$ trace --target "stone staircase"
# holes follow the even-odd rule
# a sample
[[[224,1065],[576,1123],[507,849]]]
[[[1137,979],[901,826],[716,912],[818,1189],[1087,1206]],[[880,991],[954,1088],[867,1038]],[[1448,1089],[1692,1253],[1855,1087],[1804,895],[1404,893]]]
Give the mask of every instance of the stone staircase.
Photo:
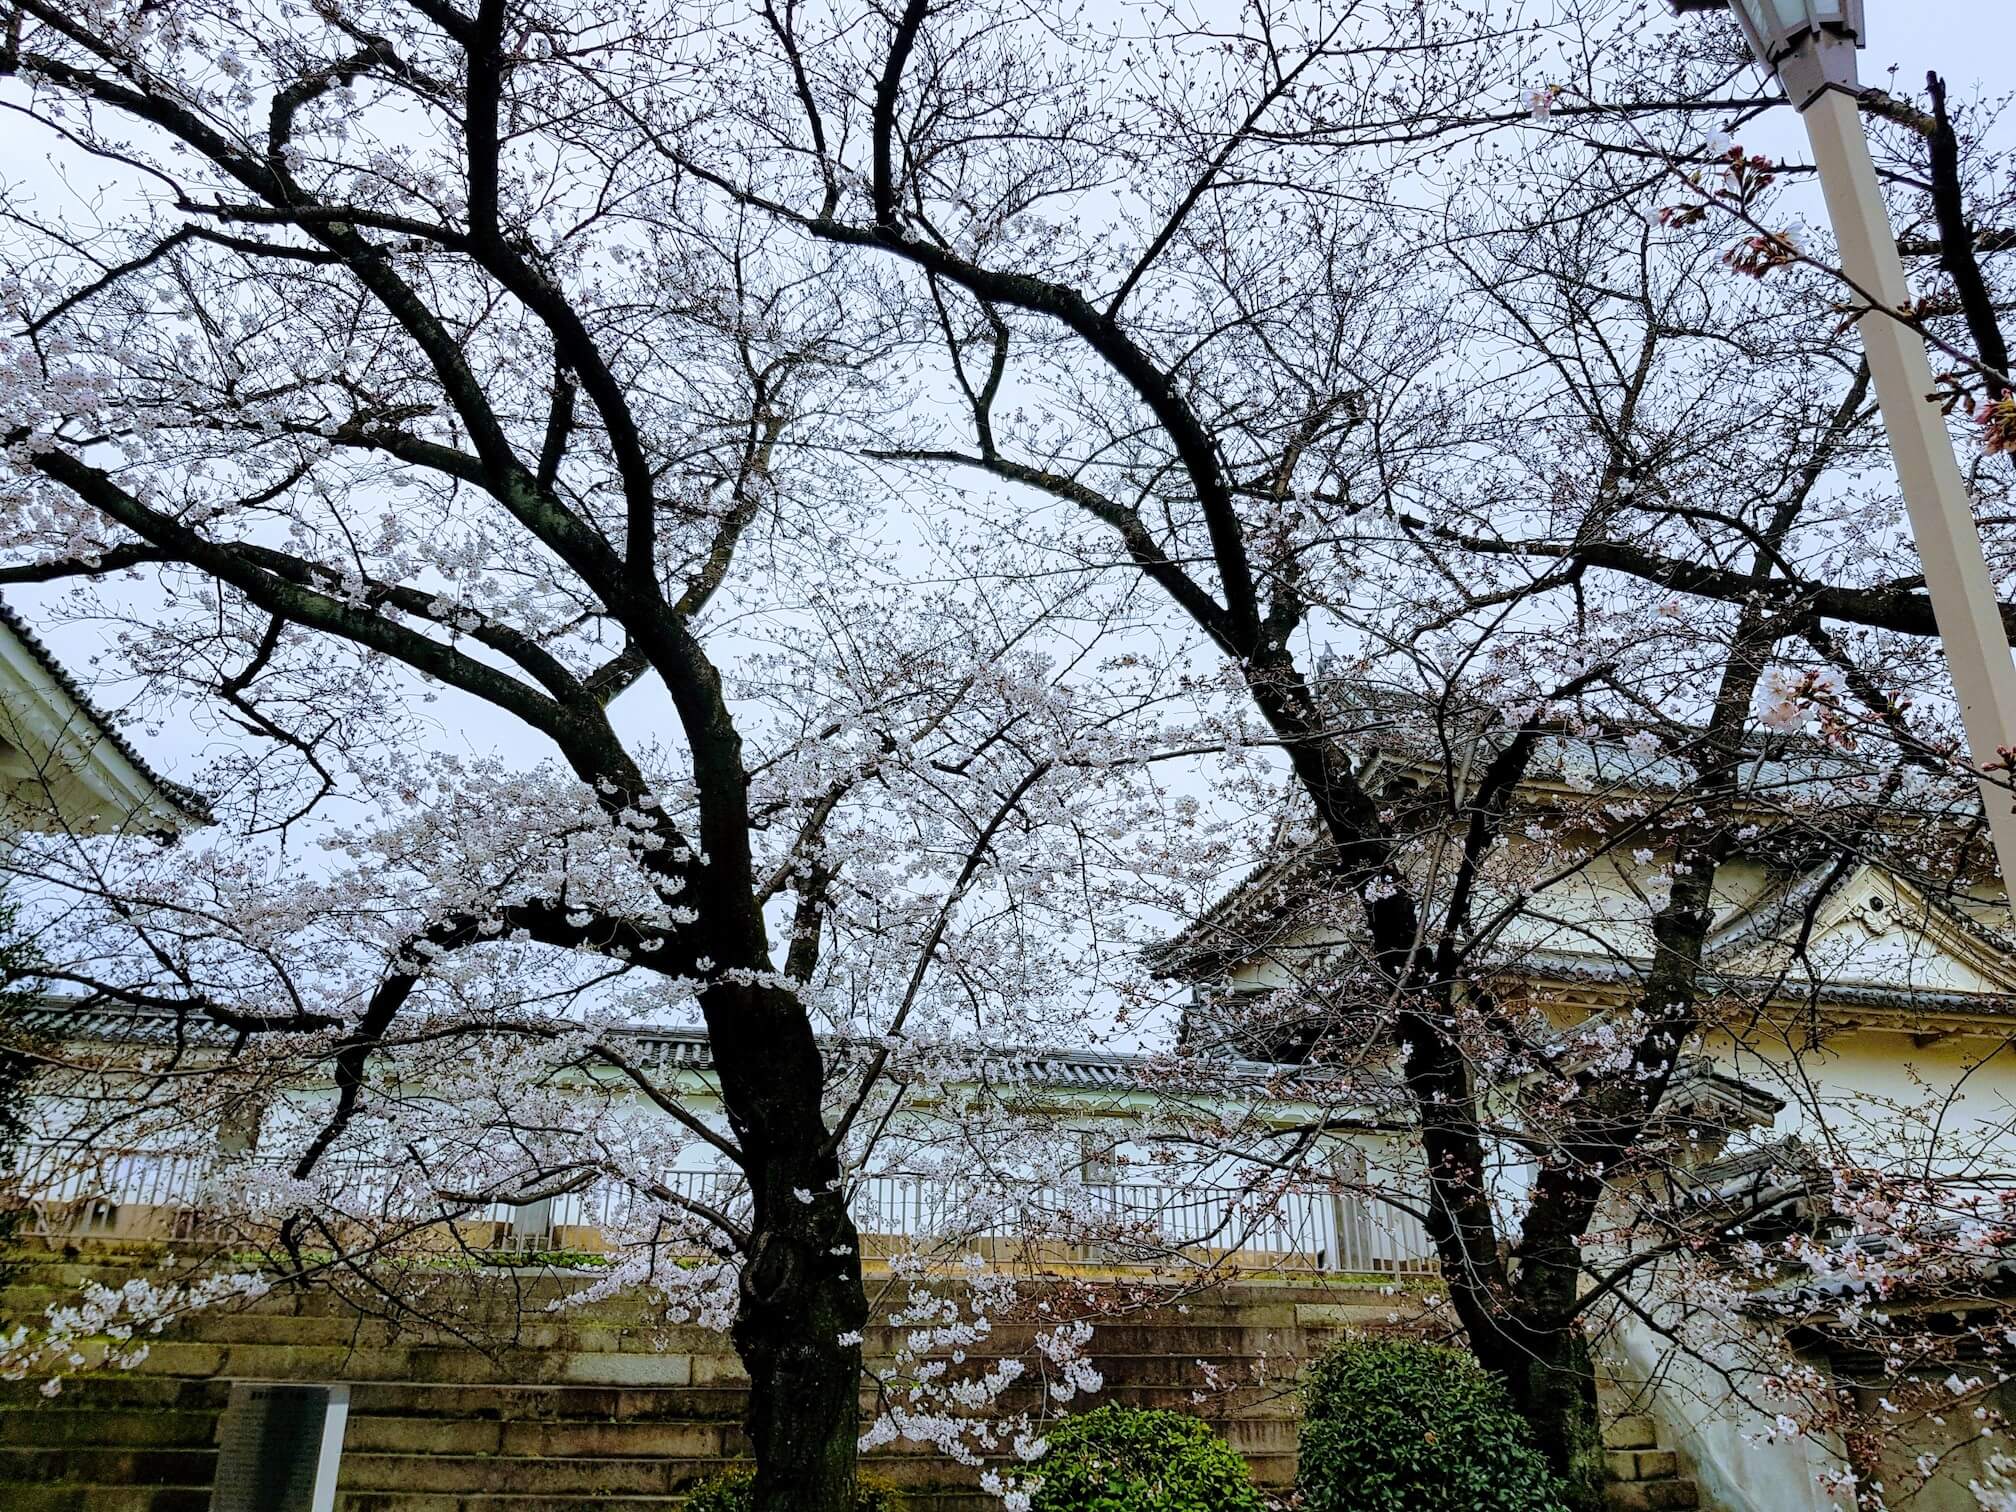
[[[616,1299],[557,1315],[542,1308],[574,1281],[515,1272],[506,1341],[486,1350],[440,1330],[404,1328],[357,1315],[330,1295],[270,1296],[245,1311],[203,1314],[163,1336],[135,1371],[83,1371],[49,1399],[31,1383],[0,1384],[0,1506],[11,1512],[207,1512],[219,1419],[233,1379],[348,1382],[352,1390],[337,1497],[341,1512],[674,1512],[691,1485],[748,1454],[740,1423],[747,1377],[722,1336],[707,1330],[653,1326],[636,1300]],[[1247,1458],[1260,1486],[1284,1489],[1293,1482],[1297,1426],[1293,1384],[1299,1365],[1344,1334],[1419,1327],[1419,1304],[1373,1287],[1249,1282],[1098,1323],[1091,1361],[1108,1383],[1097,1399],[1203,1415]],[[977,1472],[901,1443],[870,1454],[865,1469],[902,1489],[908,1512],[998,1512],[999,1503],[976,1492]],[[0,1321],[32,1319],[87,1277],[115,1285],[126,1273],[112,1265],[43,1264],[0,1295]],[[1050,1319],[998,1323],[983,1349],[967,1351],[968,1369],[1007,1355],[1035,1364],[1031,1336]],[[871,1358],[893,1354],[898,1332],[880,1325],[865,1340]],[[1004,1405],[1033,1405],[1042,1385],[1032,1377]]]
[[[135,1371],[83,1371],[49,1399],[32,1383],[0,1384],[0,1506],[11,1512],[208,1512],[219,1421],[232,1380],[349,1382],[351,1389],[336,1512],[675,1512],[690,1486],[749,1454],[740,1423],[747,1378],[723,1336],[708,1330],[655,1326],[637,1299],[613,1299],[555,1315],[544,1306],[579,1281],[519,1271],[497,1281],[500,1304],[486,1348],[440,1329],[403,1327],[359,1315],[329,1294],[271,1295],[245,1311],[204,1313],[158,1339]],[[1201,1415],[1246,1457],[1261,1488],[1284,1493],[1294,1480],[1298,1418],[1293,1386],[1300,1365],[1346,1333],[1419,1330],[1424,1310],[1410,1299],[1367,1286],[1323,1286],[1254,1281],[1186,1298],[1180,1306],[1132,1312],[1098,1323],[1091,1361],[1107,1381],[1097,1399]],[[1700,1505],[1695,1486],[1626,1390],[1601,1382],[1614,1512],[1668,1512]],[[901,1443],[870,1454],[864,1468],[903,1490],[907,1512],[999,1512],[975,1487],[977,1472]],[[115,1284],[131,1272],[112,1260],[37,1265],[0,1294],[0,1326],[38,1317],[51,1300],[71,1301],[84,1278]],[[1030,1338],[1048,1319],[1003,1322],[967,1363],[980,1370],[1002,1355],[1034,1362]],[[884,1324],[867,1332],[870,1359],[894,1353],[898,1333]],[[1032,1375],[1003,1405],[1032,1406],[1043,1386]]]
[[[1659,1430],[1653,1418],[1644,1411],[1644,1391],[1607,1377],[1598,1377],[1598,1400],[1604,1416],[1604,1440],[1609,1478],[1608,1499],[1612,1512],[1673,1512],[1677,1509],[1696,1509],[1704,1506],[1695,1480],[1684,1472],[1680,1457],[1673,1448],[1661,1446]]]

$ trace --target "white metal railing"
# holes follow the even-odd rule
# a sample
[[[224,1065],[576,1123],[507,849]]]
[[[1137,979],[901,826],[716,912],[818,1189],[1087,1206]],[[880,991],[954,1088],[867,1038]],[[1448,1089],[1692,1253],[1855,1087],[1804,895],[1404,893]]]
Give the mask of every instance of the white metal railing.
[[[1036,1247],[1054,1258],[1149,1262],[1181,1256],[1219,1258],[1277,1269],[1333,1273],[1416,1274],[1433,1271],[1432,1246],[1413,1215],[1360,1193],[1102,1183],[1002,1186],[927,1176],[877,1174],[861,1178],[851,1195],[851,1212],[870,1256],[904,1245],[980,1248],[1004,1256],[1018,1247]],[[58,1238],[96,1234],[194,1238],[223,1230],[217,1178],[226,1171],[279,1171],[275,1163],[199,1151],[102,1150],[41,1146],[28,1149],[13,1183],[16,1202],[28,1208],[29,1230]],[[356,1221],[439,1218],[491,1228],[487,1248],[526,1250],[585,1244],[591,1235],[633,1230],[633,1216],[654,1205],[630,1185],[606,1180],[530,1205],[446,1205],[412,1176],[346,1158],[317,1172],[324,1206]],[[739,1179],[726,1173],[678,1171],[657,1178],[673,1193],[732,1215],[746,1215],[747,1195]]]
[[[1180,1252],[1231,1255],[1286,1268],[1339,1272],[1421,1272],[1433,1269],[1432,1248],[1420,1223],[1409,1214],[1355,1193],[1256,1190],[1224,1186],[1170,1187],[1128,1183],[1033,1186],[1002,1193],[932,1178],[879,1175],[865,1178],[855,1192],[853,1215],[862,1234],[910,1239],[1065,1240],[1115,1259],[1151,1259]]]

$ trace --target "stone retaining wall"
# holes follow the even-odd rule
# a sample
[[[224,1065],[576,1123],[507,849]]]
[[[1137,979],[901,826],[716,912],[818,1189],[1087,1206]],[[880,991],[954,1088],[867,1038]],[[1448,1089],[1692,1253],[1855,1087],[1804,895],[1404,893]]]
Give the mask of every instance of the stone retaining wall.
[[[370,1316],[328,1294],[275,1294],[240,1312],[202,1314],[160,1338],[136,1371],[84,1371],[51,1400],[25,1382],[0,1388],[0,1502],[13,1512],[204,1512],[208,1505],[218,1418],[234,1379],[346,1382],[353,1386],[337,1512],[670,1512],[689,1486],[748,1453],[740,1425],[747,1380],[725,1337],[702,1329],[660,1327],[638,1298],[616,1298],[555,1314],[547,1305],[580,1280],[515,1270],[472,1282],[484,1295],[472,1336]],[[1030,1363],[1033,1375],[1006,1400],[1011,1409],[1036,1401],[1034,1332],[1083,1310],[1088,1295],[1125,1309],[1097,1321],[1090,1354],[1106,1385],[1094,1401],[1180,1409],[1205,1418],[1248,1458],[1262,1487],[1287,1487],[1295,1469],[1295,1378],[1300,1364],[1347,1332],[1423,1328],[1429,1312],[1417,1297],[1371,1284],[1237,1283],[1156,1303],[1136,1280],[1103,1288],[1082,1278],[1055,1284],[1052,1307],[998,1323],[986,1344],[967,1351],[969,1369],[1009,1355]],[[909,1512],[969,1512],[998,1505],[975,1494],[976,1473],[932,1451],[899,1442],[867,1457],[870,1472],[905,1489]],[[0,1320],[32,1321],[50,1301],[72,1299],[82,1279],[123,1280],[117,1256],[36,1264],[0,1296]],[[899,1334],[880,1324],[864,1340],[871,1360],[894,1354]]]

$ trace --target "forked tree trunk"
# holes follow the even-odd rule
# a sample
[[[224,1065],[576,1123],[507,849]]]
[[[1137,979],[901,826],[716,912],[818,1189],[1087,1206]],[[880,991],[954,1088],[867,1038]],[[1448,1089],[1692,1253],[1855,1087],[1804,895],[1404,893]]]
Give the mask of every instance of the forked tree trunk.
[[[1479,1363],[1501,1380],[1537,1447],[1561,1482],[1562,1499],[1569,1512],[1606,1512],[1607,1478],[1593,1360],[1578,1321],[1578,1291],[1581,1274],[1579,1237],[1587,1228],[1595,1193],[1582,1182],[1545,1192],[1528,1213],[1524,1248],[1514,1269],[1499,1249],[1488,1193],[1475,1174],[1483,1168],[1474,1124],[1435,1118],[1435,1111],[1460,1107],[1459,1099],[1423,1100],[1425,1142],[1430,1152],[1430,1225],[1453,1310]],[[1408,1069],[1425,1091],[1436,1044],[1418,1041]]]
[[[1608,1478],[1592,1353],[1575,1318],[1575,1269],[1560,1268],[1565,1287],[1534,1278],[1530,1256],[1516,1278],[1507,1278],[1501,1266],[1461,1264],[1454,1244],[1439,1245],[1452,1304],[1478,1362],[1503,1382],[1513,1406],[1529,1428],[1534,1443],[1561,1482],[1564,1504],[1572,1512],[1606,1512]]]

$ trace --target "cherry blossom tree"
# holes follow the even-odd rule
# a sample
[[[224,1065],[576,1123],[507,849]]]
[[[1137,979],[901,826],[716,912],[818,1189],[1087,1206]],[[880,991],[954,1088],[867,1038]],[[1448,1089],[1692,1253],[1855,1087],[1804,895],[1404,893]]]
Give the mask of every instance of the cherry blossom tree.
[[[1152,917],[1193,914],[1269,828],[1300,858],[1298,927],[1344,943],[1285,991],[1191,1016],[1187,1050],[1292,1053],[1332,1078],[1308,1127],[1228,1126],[1173,1063],[1151,1136],[1177,1161],[1239,1156],[1266,1192],[1387,1183],[1319,1168],[1325,1135],[1405,1127],[1455,1326],[1511,1390],[1582,1506],[1595,1504],[1591,1329],[1675,1275],[1722,1340],[1778,1251],[1730,1272],[1766,1194],[1674,1222],[1648,1175],[1684,1165],[1664,1099],[1700,1035],[1784,994],[1718,984],[1703,963],[1726,867],[1885,861],[1940,897],[1965,898],[1988,872],[1956,721],[1940,699],[1937,649],[1824,238],[1793,225],[1801,171],[1754,144],[1772,105],[1729,37],[1566,7],[1549,23],[1400,0],[1107,17],[962,4],[623,7],[514,1],[76,7],[15,0],[5,47],[16,109],[62,170],[9,193],[6,582],[109,626],[138,706],[214,733],[221,836],[164,855],[54,839],[15,860],[45,910],[50,981],[240,1037],[223,1066],[170,1043],[132,1120],[220,1124],[322,1074],[334,1099],[277,1122],[285,1167],[245,1176],[244,1209],[277,1217],[284,1266],[339,1281],[399,1247],[384,1214],[533,1200],[613,1175],[633,1193],[634,1244],[607,1284],[668,1284],[687,1313],[728,1324],[750,1370],[759,1507],[843,1507],[853,1474],[866,1302],[845,1185],[889,1126],[917,1043],[1082,1038],[1100,986],[1131,1016],[1170,1007],[1121,963]],[[1998,573],[2011,566],[1997,302],[2002,192],[1977,144],[1984,112],[1875,100],[1908,249],[1953,282],[1909,317],[1948,355],[1954,414],[1980,416],[1975,474]],[[1631,863],[1648,964],[1623,1011],[1575,1022],[1519,995],[1521,947],[1595,865]],[[686,1002],[706,1023],[727,1120],[719,1127],[625,1049],[616,1025]],[[1535,761],[1566,741],[1610,742],[1653,767],[1535,807]],[[1840,1157],[1839,1208],[1877,1226],[1940,1207],[1964,1178],[1949,1171],[1876,1216],[1877,1173]],[[585,1120],[554,1079],[585,1067],[662,1117]],[[720,1165],[733,1203],[661,1176],[684,1153]],[[358,1207],[358,1155],[394,1169],[402,1200]],[[1803,752],[1822,765],[1779,787],[1757,773]],[[1514,1202],[1493,1184],[1508,1148],[1530,1179]],[[1217,955],[1269,947],[1244,916]],[[662,1238],[719,1263],[658,1267]],[[1177,802],[1163,775],[1182,769],[1211,803]],[[821,1031],[869,1050],[822,1056]]]
[[[1074,946],[1158,800],[1137,755],[1165,722],[1166,671],[1105,668],[1099,647],[1137,611],[1084,574],[1034,574],[991,545],[986,576],[959,540],[906,527],[859,479],[817,466],[885,410],[865,372],[911,317],[855,279],[837,303],[830,260],[807,259],[733,204],[690,202],[642,123],[610,110],[605,81],[640,65],[685,89],[727,44],[700,13],[486,6],[101,8],[35,4],[8,11],[9,106],[56,156],[56,172],[9,193],[6,583],[65,587],[69,614],[112,621],[138,708],[193,722],[226,747],[210,774],[221,833],[162,854],[51,837],[11,861],[37,891],[49,983],[96,1001],[160,1011],[176,1027],[111,1113],[85,1098],[75,1137],[249,1127],[263,1158],[240,1173],[239,1211],[276,1221],[282,1277],[360,1280],[374,1307],[413,1305],[372,1268],[454,1215],[624,1181],[647,1279],[729,1329],[750,1373],[758,1506],[797,1510],[851,1506],[866,1303],[845,1178],[894,1100],[884,1084],[905,1042],[980,1013],[991,1036],[1034,1040],[1085,994]],[[705,1023],[726,1121],[710,1118],[606,1030],[687,1003]],[[555,1087],[585,1068],[662,1115],[645,1126],[598,1121]],[[837,1082],[814,1036],[869,1035],[878,1050]],[[667,1180],[683,1153],[720,1166],[718,1188]],[[236,1038],[223,1062],[190,1059],[204,1029]]]
[[[1329,916],[1302,921],[1355,944],[1291,1005],[1298,1054],[1397,1039],[1429,1181],[1424,1215],[1468,1343],[1507,1382],[1582,1506],[1602,1498],[1588,1329],[1593,1306],[1696,1232],[1593,1269],[1588,1244],[1617,1176],[1654,1156],[1662,1097],[1711,1014],[1704,958],[1722,866],[1775,844],[1890,856],[1943,893],[1968,892],[1987,863],[1964,815],[1966,764],[1947,710],[1903,698],[1941,676],[1894,494],[1853,480],[1883,457],[1837,276],[1780,202],[1791,169],[1737,139],[1771,104],[1728,38],[1609,22],[1496,32],[1472,13],[1407,6],[1251,7],[1221,23],[1156,13],[1102,35],[1097,23],[914,3],[868,27],[806,7],[772,8],[713,135],[658,144],[683,171],[809,240],[909,269],[920,321],[939,330],[937,401],[957,417],[921,440],[912,424],[867,455],[924,491],[973,486],[1054,501],[1054,547],[1074,562],[1115,554],[1201,629],[1290,769]],[[1657,887],[1639,894],[1650,960],[1628,1017],[1557,1037],[1504,1004],[1501,943],[1589,865],[1593,847],[1657,863]],[[1957,364],[1952,383],[1995,438],[2002,381],[1987,285],[1959,187],[1957,136],[1935,82],[1932,115],[1880,96],[1873,113],[1925,134],[1938,184],[1924,206],[1901,171],[1915,251],[1940,257],[1960,292],[1907,313]],[[1685,774],[1663,801],[1618,812],[1621,789],[1537,819],[1520,790],[1548,739],[1607,732]],[[1868,765],[1827,800],[1757,789],[1759,743],[1813,726]],[[1533,1187],[1509,1220],[1491,1193],[1494,1087],[1539,1072],[1520,1110]],[[1910,772],[1923,828],[1909,845],[1876,845],[1871,818]],[[1367,786],[1368,754],[1395,743],[1426,770],[1412,800]],[[1412,709],[1345,697],[1363,681],[1399,687]],[[1975,471],[1990,502],[2005,486],[1985,456]]]

